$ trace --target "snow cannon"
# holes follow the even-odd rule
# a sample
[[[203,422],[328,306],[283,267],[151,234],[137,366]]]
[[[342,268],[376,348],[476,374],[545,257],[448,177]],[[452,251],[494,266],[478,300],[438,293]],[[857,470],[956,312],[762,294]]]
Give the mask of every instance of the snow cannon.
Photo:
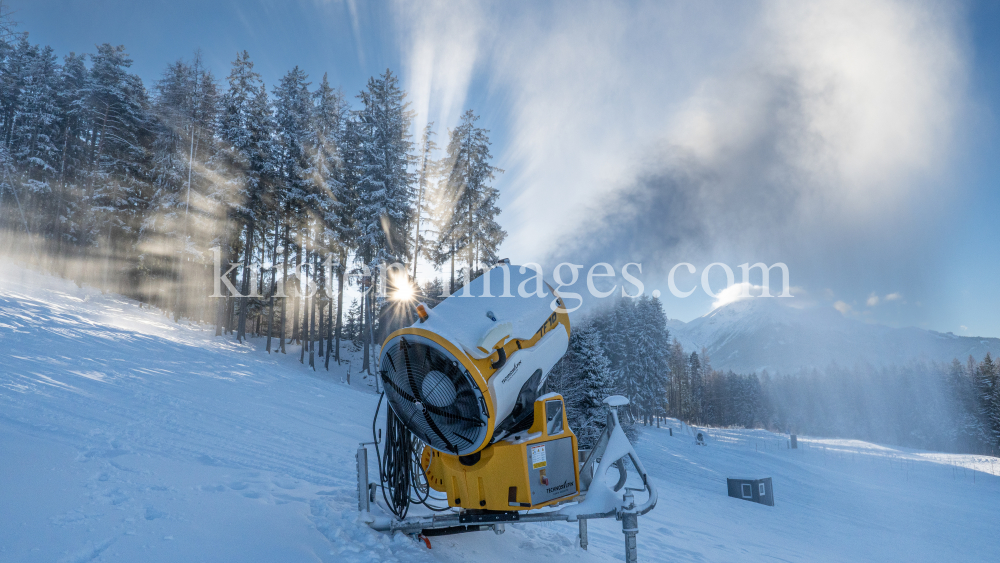
[[[542,395],[549,372],[567,350],[571,324],[560,299],[535,270],[500,263],[430,310],[418,310],[418,322],[392,333],[383,344],[378,370],[389,406],[398,420],[425,445],[420,459],[431,489],[446,493],[450,506],[502,511],[538,508],[570,498],[579,493],[577,441],[567,422],[563,400],[559,394]]]
[[[568,421],[563,395],[546,392],[548,374],[568,349],[571,325],[563,301],[537,270],[511,265],[505,259],[431,309],[424,304],[416,305],[417,322],[390,334],[384,341],[377,366],[382,395],[376,408],[372,441],[361,444],[357,452],[359,510],[370,527],[385,532],[402,531],[429,543],[429,536],[489,530],[503,534],[505,522],[579,521],[581,548],[587,548],[587,519],[615,517],[622,522],[626,540],[626,561],[636,561],[635,538],[638,517],[655,507],[657,494],[619,422],[617,410],[629,401],[616,395],[604,400],[609,409],[602,434],[589,450],[581,450]],[[369,482],[368,447],[373,445],[377,458],[378,483]],[[383,399],[387,404],[384,433],[376,430]],[[627,457],[641,481],[628,480]],[[646,491],[646,501],[636,503],[633,491]],[[618,471],[614,479],[605,478],[612,467]],[[373,510],[373,503],[385,513],[383,517]],[[409,516],[411,507],[422,514]]]

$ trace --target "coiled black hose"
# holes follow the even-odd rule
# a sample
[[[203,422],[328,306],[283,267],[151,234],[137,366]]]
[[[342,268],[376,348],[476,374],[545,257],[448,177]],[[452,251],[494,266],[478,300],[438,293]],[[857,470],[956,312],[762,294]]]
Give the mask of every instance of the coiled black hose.
[[[385,439],[381,454],[379,450],[379,439],[376,433],[376,423],[384,396],[384,392],[380,397],[372,425],[373,439],[376,443],[376,451],[382,494],[388,508],[400,521],[406,517],[410,504],[421,504],[434,511],[447,511],[448,507],[434,507],[426,502],[430,497],[428,481],[421,463],[423,444],[414,438],[409,430],[395,414],[391,408],[387,408]],[[411,495],[411,491],[416,491],[416,496]]]

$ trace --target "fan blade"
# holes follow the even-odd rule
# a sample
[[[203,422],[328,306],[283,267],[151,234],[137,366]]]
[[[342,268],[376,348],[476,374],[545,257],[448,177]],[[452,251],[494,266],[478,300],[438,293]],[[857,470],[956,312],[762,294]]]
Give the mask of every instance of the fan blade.
[[[453,432],[454,435],[471,444],[474,442],[463,435],[457,432]]]
[[[405,369],[411,391],[414,397],[421,402],[423,402],[421,395],[417,388],[409,355],[409,346],[404,338],[400,338],[400,342],[399,349],[403,357],[404,369]]]
[[[428,411],[438,416],[452,420],[464,421],[479,426],[483,426],[484,424],[481,420],[473,419],[445,411],[432,405],[423,404],[424,408]]]
[[[404,398],[412,403],[416,403],[417,399],[412,396],[404,390],[391,379],[386,376],[383,376],[383,380],[385,384],[393,389],[397,393]]]
[[[430,427],[438,436],[445,444],[448,449],[457,454],[458,450],[447,438],[439,428],[433,420],[426,409],[423,412],[425,419]]]

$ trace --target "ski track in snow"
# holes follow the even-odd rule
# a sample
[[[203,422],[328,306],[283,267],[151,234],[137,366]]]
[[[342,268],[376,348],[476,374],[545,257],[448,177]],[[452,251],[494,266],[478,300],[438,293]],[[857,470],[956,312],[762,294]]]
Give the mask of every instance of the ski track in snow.
[[[371,440],[371,418],[378,397],[357,372],[346,384],[347,363],[315,372],[298,362],[298,346],[287,345],[288,355],[265,353],[262,338],[243,344],[215,336],[211,329],[173,320],[130,300],[15,267],[7,267],[0,280],[0,561],[363,561],[611,561],[624,559],[621,523],[611,520],[589,522],[590,550],[577,547],[576,523],[508,524],[504,535],[485,532],[431,538],[433,550],[407,536],[376,533],[358,521],[354,454],[359,442]],[[788,450],[785,436],[759,430],[707,430],[709,446],[699,448],[675,420],[675,437],[663,429],[645,429],[636,447],[661,494],[658,507],[639,521],[639,560],[716,561],[994,561],[1000,559],[1000,537],[993,530],[1000,492],[1000,463],[988,457],[934,453],[852,441],[800,438],[800,450]],[[777,506],[767,507],[726,497],[725,477],[773,477]],[[355,373],[360,358],[346,343]]]

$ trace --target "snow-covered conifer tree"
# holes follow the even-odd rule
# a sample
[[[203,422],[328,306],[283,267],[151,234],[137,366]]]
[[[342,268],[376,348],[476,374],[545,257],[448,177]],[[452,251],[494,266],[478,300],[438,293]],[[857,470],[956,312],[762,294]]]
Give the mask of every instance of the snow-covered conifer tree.
[[[491,266],[496,260],[496,250],[507,234],[495,220],[500,211],[496,204],[500,193],[490,185],[496,174],[503,171],[491,164],[489,131],[476,126],[478,118],[470,109],[463,114],[461,123],[451,132],[445,156],[441,163],[441,179],[435,197],[435,220],[438,233],[436,260],[438,264],[451,259],[453,278],[455,257],[464,258],[470,270],[475,272],[480,264]]]
[[[370,79],[366,89],[359,94],[364,106],[359,113],[360,153],[360,176],[357,189],[358,260],[375,271],[380,264],[405,263],[409,255],[407,227],[410,223],[413,175],[409,170],[412,144],[409,131],[412,116],[397,77],[388,70],[383,74]],[[373,278],[372,291],[367,293],[365,323],[373,323],[375,318],[373,297],[378,289]],[[369,338],[365,338],[364,370],[369,368]]]
[[[664,405],[667,399],[667,383],[669,379],[669,336],[666,326],[666,318],[659,299],[642,295],[635,304],[634,346],[635,352],[630,362],[632,368],[626,372],[636,379],[636,391],[637,413],[645,423],[651,422],[653,416],[660,416],[664,410]]]
[[[573,331],[574,337],[569,348],[576,373],[568,376],[580,378],[578,396],[567,398],[567,410],[574,416],[570,422],[576,433],[581,445],[592,446],[599,437],[606,424],[606,408],[602,401],[613,393],[613,380],[610,368],[610,363],[604,354],[600,339],[600,332],[591,324],[584,324]]]
[[[266,90],[247,53],[239,53],[228,78],[229,88],[223,98],[219,134],[226,146],[224,153],[227,166],[227,201],[236,220],[242,224],[243,238],[237,242],[233,237],[238,231],[226,238],[242,245],[243,268],[240,294],[249,294],[251,271],[250,267],[255,247],[255,237],[259,224],[267,215],[266,204],[273,178],[275,157],[272,138],[273,122]],[[245,331],[247,299],[240,299],[238,330],[237,337],[241,339]]]
[[[431,157],[437,151],[437,146],[434,140],[433,122],[428,122],[425,127],[421,138],[417,166],[417,180],[415,192],[416,201],[413,216],[413,228],[412,277],[416,280],[417,272],[417,264],[421,253],[437,264],[435,250],[432,241],[428,240],[425,233],[432,217],[431,211],[432,207],[428,200],[431,193],[431,184],[436,182],[438,163]]]

